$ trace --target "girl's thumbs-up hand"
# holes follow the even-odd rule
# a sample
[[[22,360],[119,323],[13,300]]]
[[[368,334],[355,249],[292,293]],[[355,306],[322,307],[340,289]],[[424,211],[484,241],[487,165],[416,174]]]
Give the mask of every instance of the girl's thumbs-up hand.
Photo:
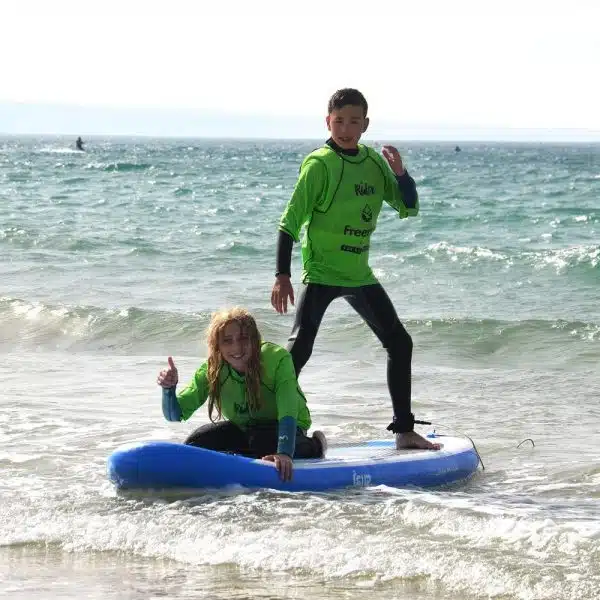
[[[178,372],[176,367],[171,356],[168,356],[168,368],[160,371],[156,381],[158,385],[164,388],[170,388],[175,387],[178,382]]]

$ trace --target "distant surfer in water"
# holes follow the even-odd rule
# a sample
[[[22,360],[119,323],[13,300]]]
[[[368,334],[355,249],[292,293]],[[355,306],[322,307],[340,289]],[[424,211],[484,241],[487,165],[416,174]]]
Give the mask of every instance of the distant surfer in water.
[[[415,420],[411,408],[411,368],[413,341],[400,321],[389,297],[371,270],[368,260],[370,239],[384,201],[393,207],[401,218],[417,215],[419,207],[415,181],[406,170],[398,150],[392,146],[383,146],[383,155],[358,142],[370,123],[367,117],[368,105],[362,93],[355,89],[347,88],[335,92],[329,101],[326,123],[331,135],[324,146],[308,155],[303,161],[293,194],[280,220],[275,280],[271,295],[271,303],[278,313],[287,313],[288,300],[294,305],[294,294],[291,282],[291,255],[293,243],[298,241],[302,227],[307,225],[302,246],[303,266],[302,281],[304,285],[297,304],[294,324],[287,347],[293,359],[297,377],[310,357],[321,321],[328,306],[336,298],[344,297],[369,326],[387,351],[387,381],[393,407],[393,420],[387,428],[396,435],[396,448],[438,449],[440,444],[434,444],[414,431]]]
[[[285,481],[292,478],[293,458],[318,458],[324,456],[327,444],[324,434],[316,430],[310,438],[306,434],[311,425],[311,419],[304,395],[298,384],[292,359],[287,350],[273,343],[262,341],[254,318],[244,309],[234,308],[213,314],[207,333],[208,359],[202,363],[186,388],[177,394],[178,372],[172,357],[168,357],[168,368],[160,371],[156,382],[163,388],[162,405],[164,417],[170,421],[185,421],[208,400],[208,413],[211,423],[201,426],[190,434],[184,443],[221,452],[230,452],[274,462],[281,478]]]
[[[78,137],[76,141],[76,149],[80,151],[84,151],[83,143],[84,145],[84,143],[81,137]]]

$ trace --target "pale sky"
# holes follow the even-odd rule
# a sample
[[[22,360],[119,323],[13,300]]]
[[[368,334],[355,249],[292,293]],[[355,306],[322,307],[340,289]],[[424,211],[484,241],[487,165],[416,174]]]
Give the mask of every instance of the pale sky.
[[[419,128],[570,128],[600,131],[600,0],[501,0],[389,0],[252,0],[141,1],[135,0],[1,0],[0,5],[0,102],[77,104],[81,106],[179,108],[228,114],[274,116],[285,125],[285,117],[324,118],[328,97],[339,87],[358,87],[367,97],[371,122],[394,122]]]

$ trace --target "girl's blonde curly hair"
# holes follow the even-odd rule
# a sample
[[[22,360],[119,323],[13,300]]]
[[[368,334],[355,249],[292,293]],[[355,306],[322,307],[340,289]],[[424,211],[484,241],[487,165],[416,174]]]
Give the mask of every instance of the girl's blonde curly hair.
[[[242,333],[248,335],[250,347],[250,355],[245,373],[247,402],[251,414],[260,408],[260,395],[261,367],[260,354],[261,338],[255,320],[247,310],[239,307],[230,308],[213,313],[206,335],[208,350],[208,368],[207,373],[209,385],[209,400],[208,411],[209,417],[213,422],[212,413],[216,407],[218,421],[222,417],[221,405],[221,389],[220,372],[225,362],[220,351],[219,342],[226,327],[232,323],[238,324]]]

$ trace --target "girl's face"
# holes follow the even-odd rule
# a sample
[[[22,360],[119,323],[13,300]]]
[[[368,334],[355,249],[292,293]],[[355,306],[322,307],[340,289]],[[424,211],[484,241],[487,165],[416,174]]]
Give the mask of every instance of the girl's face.
[[[238,323],[232,322],[227,325],[219,334],[219,349],[223,359],[233,367],[237,371],[243,373],[246,371],[247,365],[251,352],[250,343],[250,339],[247,333],[242,330]]]

